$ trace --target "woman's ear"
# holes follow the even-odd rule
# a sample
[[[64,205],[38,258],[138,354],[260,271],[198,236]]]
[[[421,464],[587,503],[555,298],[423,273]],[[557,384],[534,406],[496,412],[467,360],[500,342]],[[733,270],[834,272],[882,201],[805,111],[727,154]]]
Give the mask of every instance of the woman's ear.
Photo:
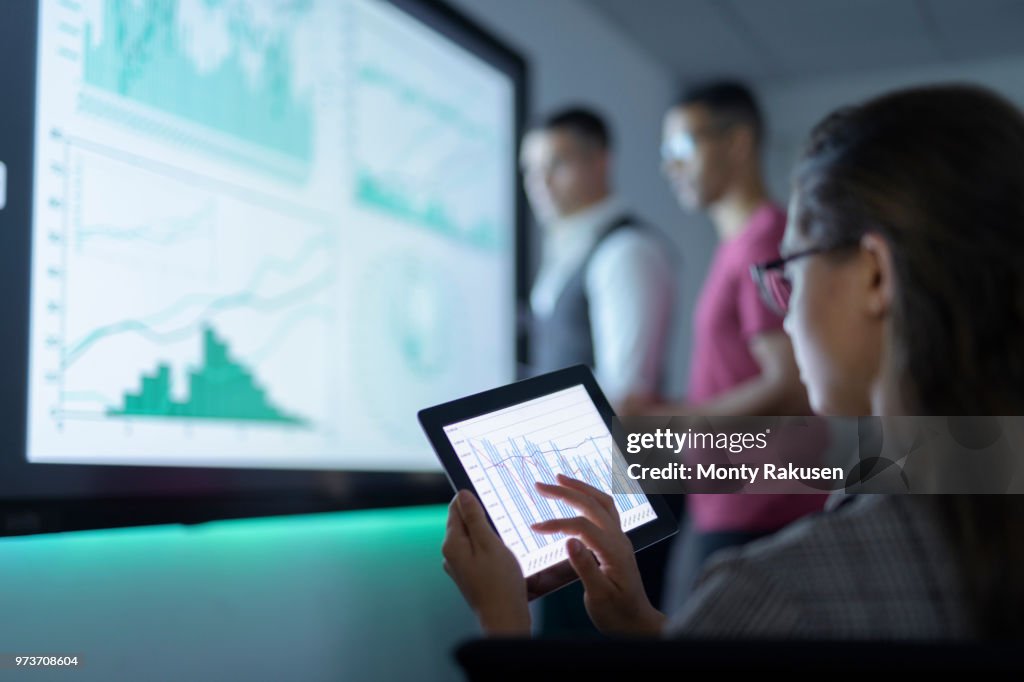
[[[879,233],[869,232],[862,236],[860,243],[860,250],[864,274],[864,288],[867,312],[873,316],[884,316],[888,314],[894,297],[895,277],[891,250],[885,239]]]

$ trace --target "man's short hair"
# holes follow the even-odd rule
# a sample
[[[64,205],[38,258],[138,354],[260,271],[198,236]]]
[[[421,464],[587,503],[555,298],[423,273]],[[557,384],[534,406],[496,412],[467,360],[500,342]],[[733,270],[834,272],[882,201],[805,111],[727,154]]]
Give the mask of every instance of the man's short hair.
[[[718,80],[701,83],[687,88],[677,100],[676,106],[704,105],[709,110],[714,118],[724,126],[738,124],[750,126],[754,134],[755,144],[759,145],[763,137],[764,127],[763,117],[756,98],[751,89],[741,82],[729,80]]]
[[[536,128],[547,131],[560,130],[569,131],[581,139],[603,150],[611,149],[611,134],[608,126],[602,116],[590,109],[582,107],[572,107],[556,111],[544,118]]]

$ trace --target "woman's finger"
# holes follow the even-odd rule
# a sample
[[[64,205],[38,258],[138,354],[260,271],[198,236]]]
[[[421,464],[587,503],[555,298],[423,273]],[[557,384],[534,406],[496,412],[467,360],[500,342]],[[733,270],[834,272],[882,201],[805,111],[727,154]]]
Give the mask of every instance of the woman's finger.
[[[604,547],[607,541],[607,536],[601,528],[585,517],[573,517],[562,519],[554,519],[535,523],[530,527],[537,532],[546,534],[555,533],[561,533],[581,537],[586,544],[600,553],[607,551]]]
[[[474,494],[467,490],[460,490],[456,497],[457,508],[471,542],[477,547],[489,547],[498,539],[493,529],[488,522],[484,509]]]
[[[450,503],[445,535],[441,549],[442,554],[446,561],[455,560],[459,557],[472,553],[472,544],[468,532],[457,505],[457,497]]]
[[[613,497],[605,492],[582,481],[559,473],[556,478],[564,486],[569,487],[587,494],[597,500],[602,507],[614,519],[618,521],[618,511],[615,505]]]
[[[567,551],[570,564],[580,578],[586,591],[591,594],[599,593],[608,587],[609,581],[602,571],[595,555],[581,542],[575,538],[570,538],[567,542]]]
[[[617,524],[617,519],[610,517],[606,509],[593,497],[587,493],[564,485],[549,484],[537,481],[536,488],[544,497],[559,499],[567,503],[598,525],[604,527]]]
[[[458,493],[452,500],[449,505],[447,521],[446,526],[446,530],[449,534],[453,532],[459,532],[465,536],[467,533],[466,527],[458,507]]]

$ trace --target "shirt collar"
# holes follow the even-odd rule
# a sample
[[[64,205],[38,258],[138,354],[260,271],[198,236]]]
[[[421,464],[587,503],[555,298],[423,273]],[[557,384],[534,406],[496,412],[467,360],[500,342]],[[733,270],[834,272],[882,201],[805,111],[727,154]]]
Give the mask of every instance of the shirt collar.
[[[625,208],[623,203],[616,195],[610,195],[599,202],[569,216],[555,220],[547,228],[547,238],[553,242],[571,241],[578,243],[582,241],[594,241],[599,235],[600,231],[607,227],[613,219],[624,212]]]
[[[831,492],[826,499],[824,507],[825,511],[834,511],[843,506],[868,499],[872,496],[861,493],[848,493],[845,489],[841,488]]]

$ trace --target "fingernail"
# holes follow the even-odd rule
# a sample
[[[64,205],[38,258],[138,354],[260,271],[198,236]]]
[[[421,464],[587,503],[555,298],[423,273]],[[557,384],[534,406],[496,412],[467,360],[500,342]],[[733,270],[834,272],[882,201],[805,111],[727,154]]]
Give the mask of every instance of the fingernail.
[[[572,554],[577,554],[582,550],[582,545],[579,540],[574,538],[570,538],[567,542],[567,547],[568,551]]]

